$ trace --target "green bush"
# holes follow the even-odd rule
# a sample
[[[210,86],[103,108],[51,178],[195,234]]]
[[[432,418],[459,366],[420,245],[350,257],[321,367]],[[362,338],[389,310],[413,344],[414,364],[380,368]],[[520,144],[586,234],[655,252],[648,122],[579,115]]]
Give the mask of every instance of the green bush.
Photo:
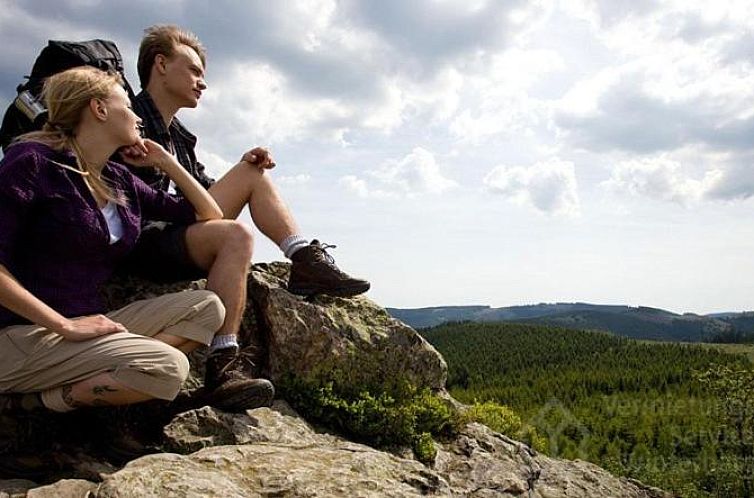
[[[427,463],[433,461],[436,453],[432,437],[447,438],[457,433],[461,422],[460,414],[446,402],[426,388],[418,389],[406,383],[396,383],[391,392],[373,393],[367,390],[356,391],[352,384],[342,388],[332,381],[298,379],[289,379],[283,383],[284,395],[293,407],[313,421],[340,432],[354,440],[385,448],[410,446],[420,461]]]
[[[469,422],[478,422],[484,424],[494,431],[511,436],[513,436],[521,430],[523,424],[519,416],[517,415],[509,408],[491,401],[487,401],[483,403],[476,402],[468,408],[464,415]]]
[[[488,401],[481,403],[475,401],[463,414],[463,420],[465,423],[472,422],[477,422],[485,425],[495,431],[524,442],[533,448],[539,451],[543,451],[547,446],[547,439],[539,435],[534,427],[527,424],[523,424],[520,416],[507,406],[501,405],[492,401]]]

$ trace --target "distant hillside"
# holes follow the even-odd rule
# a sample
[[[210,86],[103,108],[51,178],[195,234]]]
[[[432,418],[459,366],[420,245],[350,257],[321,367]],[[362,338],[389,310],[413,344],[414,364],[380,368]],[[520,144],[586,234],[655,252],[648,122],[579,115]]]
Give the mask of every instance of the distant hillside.
[[[609,469],[617,475],[635,478],[672,492],[672,496],[703,498],[752,496],[745,490],[744,477],[749,474],[739,451],[750,452],[751,440],[748,435],[739,439],[733,427],[737,418],[730,419],[728,391],[734,392],[736,384],[732,378],[725,393],[709,391],[704,382],[697,382],[695,373],[726,368],[744,372],[753,366],[742,354],[726,354],[721,351],[746,352],[740,345],[706,345],[637,341],[606,333],[572,330],[538,324],[466,322],[424,329],[419,332],[446,358],[448,366],[448,387],[453,397],[464,403],[491,401],[508,405],[547,440],[543,450],[551,456],[591,461]],[[665,316],[660,310],[654,310],[659,317]]]
[[[486,306],[456,306],[410,309],[388,308],[391,315],[415,328],[431,327],[450,322],[470,321],[475,322],[490,322],[505,321],[528,322],[556,325],[569,328],[602,330],[637,339],[698,342],[707,341],[745,342],[747,338],[754,339],[754,313],[721,313],[707,316],[688,313],[681,315],[657,308],[616,305],[599,305],[584,303],[543,303],[534,305],[493,308]]]

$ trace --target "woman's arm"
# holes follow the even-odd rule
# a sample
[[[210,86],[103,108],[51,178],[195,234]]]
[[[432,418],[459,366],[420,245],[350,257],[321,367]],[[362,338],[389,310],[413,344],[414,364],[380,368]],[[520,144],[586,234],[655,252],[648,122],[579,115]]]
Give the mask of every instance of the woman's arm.
[[[72,341],[80,341],[115,332],[122,332],[127,331],[123,325],[113,321],[102,315],[97,315],[73,319],[66,318],[37,298],[21,285],[11,274],[4,265],[0,264],[0,305],[15,313]]]
[[[222,210],[206,189],[183,168],[174,157],[165,151],[163,147],[151,140],[145,139],[143,143],[143,147],[139,147],[144,154],[138,155],[132,152],[125,156],[129,163],[139,167],[148,165],[156,167],[165,172],[181,191],[186,198],[193,206],[196,212],[197,221],[203,221],[223,218]],[[136,148],[131,146],[130,150]]]

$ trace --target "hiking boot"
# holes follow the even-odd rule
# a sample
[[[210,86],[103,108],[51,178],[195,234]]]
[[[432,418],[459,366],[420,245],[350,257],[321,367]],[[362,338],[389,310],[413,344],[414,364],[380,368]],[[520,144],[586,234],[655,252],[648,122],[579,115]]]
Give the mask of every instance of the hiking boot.
[[[7,393],[3,394],[0,394],[0,414],[16,414],[26,412],[41,410],[47,411],[42,404],[40,399],[36,393],[32,394],[23,393]]]
[[[366,292],[370,287],[370,283],[365,280],[352,277],[340,270],[336,265],[332,256],[326,252],[326,249],[337,247],[333,245],[321,244],[317,240],[313,240],[309,245],[296,251],[292,256],[292,264],[288,287],[289,292],[300,295],[324,294],[339,297],[351,297]]]
[[[243,412],[249,409],[271,405],[275,394],[274,386],[268,380],[252,378],[248,373],[244,372],[244,363],[249,363],[248,358],[244,355],[239,354],[237,348],[232,347],[221,349],[209,355],[207,359],[205,377],[206,403],[222,410],[232,412]]]
[[[20,395],[15,393],[10,394],[0,394],[0,414],[9,414],[16,413],[22,411],[20,404]]]

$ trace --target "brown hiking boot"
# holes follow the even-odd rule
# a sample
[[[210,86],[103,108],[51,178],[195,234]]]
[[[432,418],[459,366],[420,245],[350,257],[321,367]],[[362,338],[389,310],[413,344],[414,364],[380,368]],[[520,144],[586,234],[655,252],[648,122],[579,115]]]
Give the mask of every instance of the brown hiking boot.
[[[26,412],[41,410],[48,411],[42,404],[40,399],[37,394],[7,393],[4,394],[0,394],[0,414],[6,413],[11,414],[16,414]]]
[[[256,379],[243,371],[244,367],[243,363],[248,360],[243,356],[239,354],[237,348],[232,347],[221,349],[209,355],[207,359],[205,377],[206,403],[214,407],[231,412],[243,412],[249,409],[271,405],[274,398],[275,391],[272,383],[265,379]]]
[[[325,249],[337,247],[332,245],[320,244],[318,240],[313,240],[309,245],[296,251],[292,256],[292,266],[288,286],[289,292],[300,295],[306,295],[323,294],[340,297],[351,297],[366,292],[370,287],[370,283],[365,280],[352,277],[340,270],[336,265],[332,256]]]

